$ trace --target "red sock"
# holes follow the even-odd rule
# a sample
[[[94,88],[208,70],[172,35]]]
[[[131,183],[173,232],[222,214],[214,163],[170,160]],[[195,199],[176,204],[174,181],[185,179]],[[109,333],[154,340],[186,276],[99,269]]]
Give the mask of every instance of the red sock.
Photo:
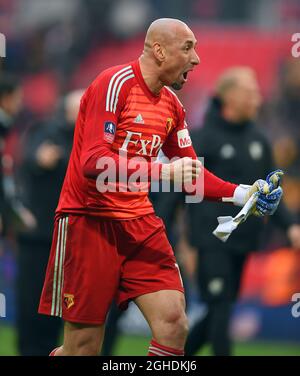
[[[156,342],[156,341],[152,339],[149,347],[148,356],[184,356],[184,350],[180,350],[171,348],[160,344]]]
[[[54,349],[50,352],[49,356],[55,356],[55,352],[60,348],[58,347]]]

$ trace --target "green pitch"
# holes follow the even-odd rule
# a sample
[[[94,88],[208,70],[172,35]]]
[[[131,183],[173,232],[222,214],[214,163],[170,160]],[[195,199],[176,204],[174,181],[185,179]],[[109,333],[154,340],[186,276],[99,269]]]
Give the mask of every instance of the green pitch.
[[[248,343],[239,343],[235,345],[234,351],[235,355],[271,355],[275,356],[286,355],[300,355],[300,344],[279,343],[269,342],[262,343],[262,342],[252,342]],[[149,342],[149,338],[137,336],[132,336],[122,335],[116,345],[116,351],[115,355],[146,355]],[[14,328],[6,326],[0,326],[0,355],[17,355],[16,344],[16,333]],[[199,355],[210,355],[209,348],[205,348]]]

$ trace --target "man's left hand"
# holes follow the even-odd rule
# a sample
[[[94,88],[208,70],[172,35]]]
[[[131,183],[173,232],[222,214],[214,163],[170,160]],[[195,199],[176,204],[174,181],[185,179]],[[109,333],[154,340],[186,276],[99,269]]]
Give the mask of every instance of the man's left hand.
[[[280,202],[283,192],[281,186],[280,188],[280,183],[283,172],[282,170],[276,170],[267,175],[266,182],[268,185],[268,189],[262,189],[258,190],[255,194],[257,195],[257,200],[254,214],[258,216],[272,215],[276,210]]]

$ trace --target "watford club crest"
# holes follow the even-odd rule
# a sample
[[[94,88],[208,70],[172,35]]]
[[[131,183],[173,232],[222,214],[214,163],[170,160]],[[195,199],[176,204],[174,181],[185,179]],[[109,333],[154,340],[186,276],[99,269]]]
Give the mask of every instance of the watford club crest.
[[[74,295],[70,294],[64,294],[64,303],[67,309],[71,308],[75,303],[74,300]]]
[[[166,127],[167,136],[169,134],[172,128],[173,124],[173,119],[171,118],[167,118]]]

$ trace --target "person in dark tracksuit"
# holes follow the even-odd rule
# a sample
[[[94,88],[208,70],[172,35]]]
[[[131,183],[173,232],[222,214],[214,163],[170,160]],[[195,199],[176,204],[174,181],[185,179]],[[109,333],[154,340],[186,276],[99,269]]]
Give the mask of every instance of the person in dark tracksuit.
[[[189,243],[198,250],[197,275],[197,282],[201,298],[207,305],[207,314],[191,329],[186,345],[186,355],[194,355],[206,342],[211,344],[214,355],[231,355],[231,343],[229,333],[229,324],[233,303],[237,300],[243,268],[249,252],[257,250],[262,232],[264,219],[252,216],[235,231],[231,235],[227,242],[223,243],[211,233],[217,226],[217,216],[235,216],[241,208],[232,209],[231,205],[208,202],[203,202],[199,204],[190,204],[188,208],[189,224]],[[255,119],[261,100],[258,86],[254,72],[248,67],[238,67],[227,70],[219,79],[216,89],[216,96],[212,98],[204,122],[204,126],[192,134],[193,145],[198,156],[204,156],[204,166],[221,178],[226,178],[233,182],[250,181],[266,176],[273,168],[271,147],[266,138],[255,124]],[[286,231],[293,247],[300,248],[300,231],[295,219],[282,204],[275,214],[269,219]]]
[[[82,91],[78,90],[70,93],[66,96],[57,119],[45,124],[40,124],[30,129],[25,137],[23,149],[23,160],[18,172],[19,201],[20,205],[19,213],[24,225],[18,231],[18,253],[17,300],[17,317],[18,347],[20,355],[48,355],[58,342],[61,328],[61,320],[57,318],[47,318],[39,315],[37,311],[51,244],[53,220],[54,215],[72,147],[74,127],[79,107]]]
[[[6,196],[5,198],[3,179],[4,181],[2,159],[5,140],[14,122],[14,119],[20,110],[22,105],[22,90],[20,85],[15,77],[2,73],[0,75],[0,233],[4,232],[3,231],[3,218],[9,205]]]

